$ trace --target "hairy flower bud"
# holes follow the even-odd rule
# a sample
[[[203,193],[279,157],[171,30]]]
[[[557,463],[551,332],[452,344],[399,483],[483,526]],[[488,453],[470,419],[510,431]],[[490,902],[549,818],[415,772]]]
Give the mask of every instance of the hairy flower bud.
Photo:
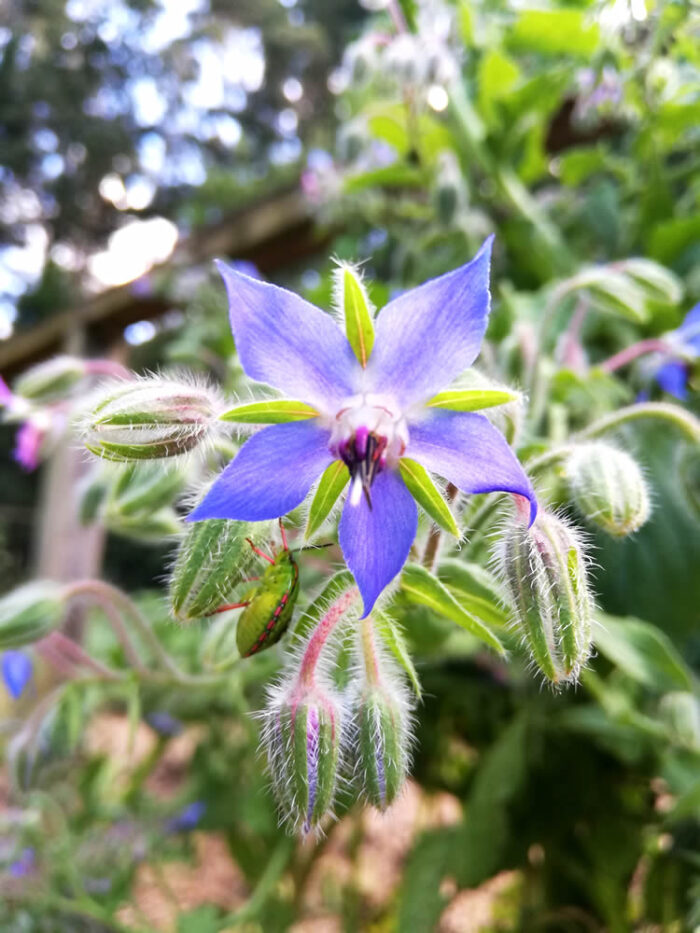
[[[207,440],[215,427],[220,406],[214,393],[209,389],[158,378],[153,378],[115,384],[107,390],[86,420],[84,427],[85,446],[94,454],[104,459],[122,463],[159,459],[181,455],[199,446]]]
[[[609,534],[618,537],[630,534],[638,530],[647,520],[650,510],[649,494],[643,474],[637,462],[627,453],[602,442],[594,442],[577,446],[567,460],[566,471],[573,500],[581,513],[593,523]]]
[[[87,366],[86,362],[78,358],[67,356],[58,356],[28,369],[16,380],[13,387],[16,395],[31,401],[40,403],[57,400],[70,394],[87,373]]]
[[[60,585],[49,581],[37,581],[25,585],[11,592],[0,600],[0,649],[18,647],[30,644],[46,636],[62,622],[64,605],[61,593],[62,589]]]
[[[410,748],[412,743],[410,705],[408,693],[397,665],[378,645],[371,617],[362,620],[358,642],[359,668],[363,674],[355,706],[355,726],[357,745],[356,775],[367,801],[383,811],[395,800],[404,783],[410,764]]]
[[[582,667],[590,656],[593,601],[589,586],[585,556],[579,534],[561,519],[542,510],[533,526],[528,530],[523,523],[516,522],[506,529],[501,542],[499,561],[508,593],[512,602],[516,624],[537,667],[554,684],[576,681]]]
[[[254,553],[249,543],[261,544],[270,527],[265,523],[250,524],[222,519],[213,519],[190,524],[180,546],[172,572],[169,591],[171,610],[176,619],[186,622],[201,618],[211,614],[224,604],[231,602],[235,587],[244,582],[254,559]]]
[[[333,690],[313,684],[309,686],[299,683],[294,689],[271,703],[265,715],[267,721],[263,739],[267,749],[270,772],[278,799],[287,819],[306,833],[319,826],[321,819],[331,810],[336,794],[340,761],[341,735],[343,727],[341,705]]]
[[[380,688],[369,689],[361,698],[357,711],[359,762],[363,791],[369,802],[379,809],[385,809],[395,800],[407,776],[409,761],[408,748],[410,744],[409,718],[404,698],[394,695],[388,690]]]

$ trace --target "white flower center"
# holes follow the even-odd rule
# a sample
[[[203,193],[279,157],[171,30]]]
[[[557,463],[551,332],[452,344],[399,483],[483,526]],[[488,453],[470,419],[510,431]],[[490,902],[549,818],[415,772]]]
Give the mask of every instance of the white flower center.
[[[387,396],[372,394],[360,394],[346,399],[333,419],[330,446],[331,452],[347,465],[351,475],[350,504],[355,505],[359,504],[363,491],[370,509],[372,506],[370,490],[376,476],[387,466],[394,466],[405,451],[409,438],[406,420],[393,399]]]

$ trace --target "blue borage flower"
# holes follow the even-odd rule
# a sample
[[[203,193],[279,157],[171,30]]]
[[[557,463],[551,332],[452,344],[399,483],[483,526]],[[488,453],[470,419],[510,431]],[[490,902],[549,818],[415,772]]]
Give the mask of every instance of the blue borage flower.
[[[687,398],[687,385],[690,362],[700,356],[700,302],[688,312],[680,327],[665,336],[671,347],[668,358],[659,367],[654,374],[654,378],[662,389],[682,401]]]
[[[188,519],[192,521],[220,518],[254,522],[280,517],[300,505],[324,470],[338,458],[347,464],[352,480],[339,525],[339,543],[363,597],[365,615],[369,613],[381,592],[402,569],[417,531],[417,507],[398,470],[400,458],[407,456],[467,493],[508,492],[528,498],[531,523],[538,509],[531,483],[504,438],[482,414],[430,409],[426,404],[471,365],[478,354],[490,311],[489,274],[492,238],[488,239],[471,262],[394,298],[376,318],[374,345],[364,368],[358,360],[345,334],[334,318],[289,291],[241,274],[220,261],[218,265],[228,291],[231,324],[240,360],[248,376],[313,407],[318,416],[265,427],[249,438]]]
[[[9,650],[2,653],[0,660],[0,669],[4,683],[11,697],[16,700],[20,698],[32,677],[33,671],[32,659],[25,652],[14,650]]]

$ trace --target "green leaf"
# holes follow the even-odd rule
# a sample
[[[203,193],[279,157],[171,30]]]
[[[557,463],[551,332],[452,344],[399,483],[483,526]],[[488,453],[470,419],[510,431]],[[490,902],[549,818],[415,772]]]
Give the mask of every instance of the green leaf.
[[[526,9],[519,17],[508,34],[507,43],[509,47],[522,52],[531,51],[550,56],[569,55],[575,58],[588,59],[597,51],[600,38],[600,31],[597,24],[587,22],[588,14],[582,10],[570,8],[549,10]]]
[[[620,618],[605,615],[599,617],[599,624],[596,629],[594,639],[598,650],[630,677],[647,686],[660,692],[673,689],[692,690],[692,674],[668,637],[653,625],[635,618]]]
[[[506,404],[515,401],[519,398],[517,393],[499,389],[468,389],[463,390],[450,390],[439,393],[427,402],[428,407],[464,412],[468,412]]]
[[[296,400],[280,399],[271,399],[240,405],[220,415],[220,420],[240,423],[263,424],[273,424],[310,419],[318,416],[318,411],[308,404]]]
[[[490,49],[483,57],[479,65],[477,82],[479,111],[489,125],[499,124],[499,115],[495,105],[508,95],[520,75],[519,67],[512,59],[496,49]]]
[[[347,338],[356,356],[362,367],[366,367],[373,348],[374,340],[373,309],[361,280],[354,268],[343,264],[336,272],[337,303],[343,309]]]
[[[441,563],[440,572],[447,587],[464,608],[489,626],[502,627],[506,626],[508,620],[507,615],[502,606],[502,599],[496,583],[488,572],[478,565],[469,565],[455,559]]]
[[[670,304],[676,304],[680,302],[683,296],[683,285],[679,278],[670,270],[660,264],[648,259],[634,257],[617,263],[618,268],[630,276],[647,292],[650,299],[664,302]]]
[[[404,569],[401,579],[401,589],[412,601],[430,608],[449,619],[487,644],[500,654],[505,654],[505,649],[496,635],[485,625],[463,607],[444,585],[425,568],[415,564],[409,564]]]
[[[415,499],[432,519],[442,528],[457,538],[461,537],[460,532],[451,510],[432,480],[427,470],[417,462],[408,458],[402,458],[399,462],[401,475],[407,487]]]
[[[322,475],[317,488],[310,508],[305,535],[307,539],[315,533],[325,520],[349,480],[350,476],[347,466],[341,461],[337,460],[330,464]]]
[[[376,630],[380,637],[406,673],[419,700],[422,696],[422,688],[416,670],[409,652],[401,629],[398,623],[380,610],[375,609],[372,614]]]

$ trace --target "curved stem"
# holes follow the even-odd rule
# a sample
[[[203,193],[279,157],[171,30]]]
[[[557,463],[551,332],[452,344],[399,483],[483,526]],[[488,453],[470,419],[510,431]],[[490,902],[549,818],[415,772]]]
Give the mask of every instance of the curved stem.
[[[625,348],[607,359],[597,366],[605,373],[611,373],[627,365],[639,357],[654,352],[669,353],[669,348],[668,343],[661,339],[655,338],[651,338],[640,341]]]
[[[171,680],[184,685],[211,685],[222,682],[221,677],[191,675],[180,669],[174,660],[161,643],[139,609],[126,593],[104,581],[98,580],[84,580],[68,585],[66,592],[68,598],[83,595],[91,596],[107,614],[110,622],[123,646],[129,660],[140,676],[154,681],[161,679],[157,672],[151,671],[144,664],[124,622],[122,613],[129,617],[145,642],[156,660],[169,676],[166,680]]]
[[[648,402],[650,403],[638,403],[621,409],[601,418],[585,429],[576,436],[580,439],[586,439],[599,436],[616,429],[624,424],[634,420],[649,418],[654,418],[667,421],[675,426],[693,442],[700,443],[700,420],[684,409],[672,404]]]
[[[118,639],[131,666],[140,673],[146,673],[148,669],[142,661],[138,649],[134,643],[121,615],[115,604],[115,594],[122,592],[100,580],[83,580],[68,585],[64,592],[64,597],[68,600],[78,597],[88,597],[102,609]]]
[[[92,656],[79,644],[61,632],[55,631],[36,643],[35,647],[51,663],[66,661],[69,666],[81,666],[87,668],[104,679],[114,681],[123,680],[122,673],[111,668]]]
[[[359,590],[354,587],[345,592],[336,600],[332,604],[315,629],[312,634],[302,659],[299,672],[299,684],[309,688],[313,685],[316,668],[322,651],[329,637],[345,614],[359,598]]]

